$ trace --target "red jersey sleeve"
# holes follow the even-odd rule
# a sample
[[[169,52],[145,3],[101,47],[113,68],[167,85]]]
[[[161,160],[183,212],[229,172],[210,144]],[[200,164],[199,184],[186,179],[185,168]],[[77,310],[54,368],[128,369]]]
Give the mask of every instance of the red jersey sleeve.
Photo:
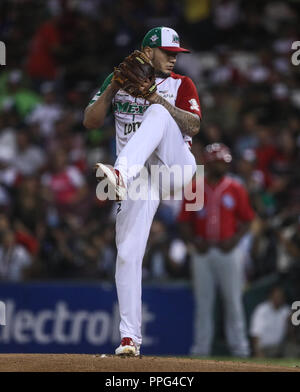
[[[237,217],[242,221],[246,222],[251,221],[254,219],[255,215],[254,211],[251,206],[248,193],[244,187],[242,185],[238,184],[236,188],[238,194],[237,201],[238,202],[237,207]]]
[[[192,81],[189,77],[183,77],[182,82],[179,88],[177,93],[177,97],[175,102],[175,106],[186,111],[196,114],[200,117],[201,120],[202,116],[200,104],[200,103],[196,87]]]

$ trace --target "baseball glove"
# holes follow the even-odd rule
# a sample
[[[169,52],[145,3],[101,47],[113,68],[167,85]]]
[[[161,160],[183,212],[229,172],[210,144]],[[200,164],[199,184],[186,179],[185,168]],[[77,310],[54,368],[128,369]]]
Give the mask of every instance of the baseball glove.
[[[142,52],[136,49],[134,52],[124,59],[124,60],[119,66],[114,68],[113,80],[125,91],[129,94],[134,97],[147,98],[156,91],[155,77],[155,73],[154,68],[150,59]]]

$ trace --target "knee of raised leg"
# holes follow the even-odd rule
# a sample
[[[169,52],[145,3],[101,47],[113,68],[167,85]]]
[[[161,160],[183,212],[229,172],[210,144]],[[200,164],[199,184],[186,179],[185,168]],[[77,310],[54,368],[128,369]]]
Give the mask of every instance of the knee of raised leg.
[[[146,112],[148,115],[153,114],[161,116],[170,116],[170,115],[167,109],[160,104],[152,104],[147,110]]]

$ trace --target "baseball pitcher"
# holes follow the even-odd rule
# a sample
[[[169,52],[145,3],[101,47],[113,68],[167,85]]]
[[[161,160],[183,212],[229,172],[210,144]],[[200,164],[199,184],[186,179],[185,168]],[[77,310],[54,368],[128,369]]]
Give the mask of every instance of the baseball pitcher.
[[[142,305],[142,262],[153,218],[158,208],[161,196],[153,197],[157,189],[150,180],[147,184],[146,197],[137,200],[129,197],[129,190],[143,167],[150,173],[154,166],[168,169],[175,165],[181,168],[188,166],[192,168],[190,176],[179,180],[174,179],[174,187],[182,190],[185,185],[190,182],[196,169],[195,159],[190,149],[192,137],[198,133],[200,128],[201,111],[197,91],[191,78],[173,73],[177,54],[190,51],[180,47],[179,36],[173,29],[166,27],[158,27],[150,30],[144,37],[140,51],[134,51],[110,74],[85,110],[84,125],[88,128],[100,127],[103,123],[108,110],[111,106],[115,117],[117,156],[114,168],[99,162],[96,166],[96,176],[107,181],[119,204],[116,220],[116,234],[117,256],[115,276],[121,320],[120,324],[121,344],[116,350],[116,355],[139,355],[142,341],[141,329],[142,317],[141,313]]]

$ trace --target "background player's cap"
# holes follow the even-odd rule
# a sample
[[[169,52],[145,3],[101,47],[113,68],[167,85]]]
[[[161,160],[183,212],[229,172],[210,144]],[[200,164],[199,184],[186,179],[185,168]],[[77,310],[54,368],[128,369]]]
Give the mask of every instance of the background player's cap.
[[[227,146],[222,143],[215,143],[205,146],[204,157],[205,162],[222,161],[229,163],[232,161],[232,156],[230,150]]]
[[[176,31],[170,28],[166,27],[157,27],[150,30],[145,36],[142,42],[142,48],[148,46],[152,48],[158,48],[174,52],[191,52],[188,50],[180,47],[179,36]]]

